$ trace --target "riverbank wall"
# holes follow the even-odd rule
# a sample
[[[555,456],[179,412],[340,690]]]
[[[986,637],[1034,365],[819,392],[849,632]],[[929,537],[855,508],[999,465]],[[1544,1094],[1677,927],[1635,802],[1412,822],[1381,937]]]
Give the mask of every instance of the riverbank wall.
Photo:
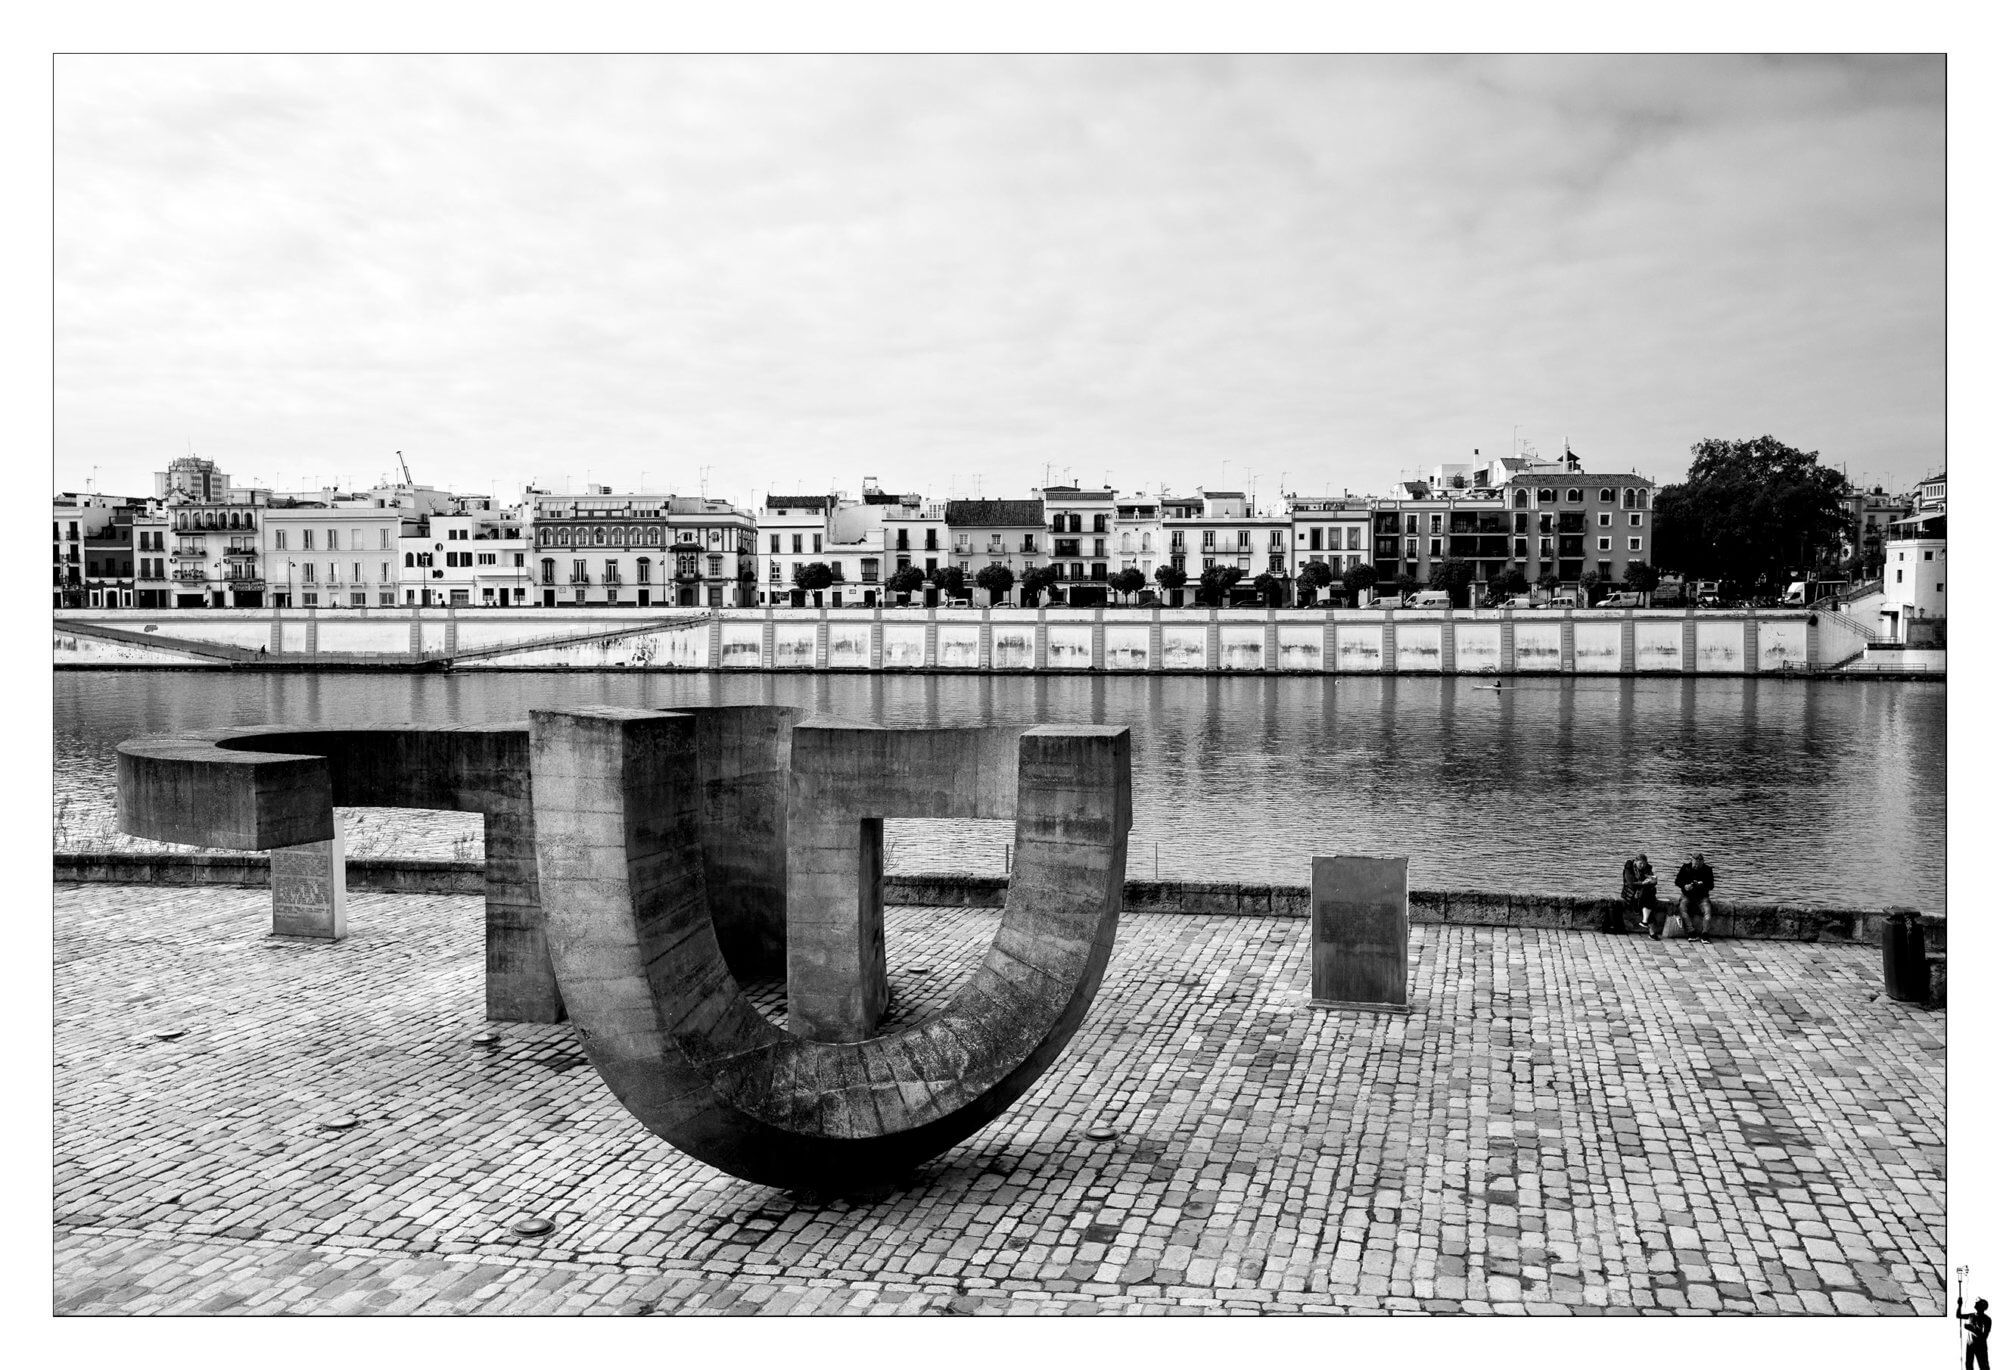
[[[1841,616],[1794,610],[1028,609],[875,609],[805,610],[775,608],[644,614],[624,611],[429,609],[139,611],[64,611],[53,620],[56,668],[492,670],[1129,674],[1702,675],[1775,675],[1832,673],[1866,656],[1869,638]],[[1912,663],[1907,675],[1938,677],[1940,663]]]
[[[1618,900],[1504,892],[1411,890],[1409,915],[1414,923],[1602,932],[1615,925],[1636,930],[1637,922]],[[269,856],[250,852],[55,852],[53,877],[57,882],[264,887],[269,885]],[[1123,886],[1125,911],[1217,916],[1271,916],[1307,919],[1311,911],[1310,887],[1303,885],[1131,880]],[[1716,936],[1731,939],[1881,944],[1889,914],[1911,910],[1859,910],[1717,902]],[[485,891],[483,863],[478,861],[392,857],[349,859],[346,864],[348,889],[362,892],[481,895]],[[997,908],[1004,904],[1008,878],[945,872],[889,875],[883,881],[883,902],[901,906]],[[1946,951],[1946,916],[1921,914],[1928,952],[1939,957]]]

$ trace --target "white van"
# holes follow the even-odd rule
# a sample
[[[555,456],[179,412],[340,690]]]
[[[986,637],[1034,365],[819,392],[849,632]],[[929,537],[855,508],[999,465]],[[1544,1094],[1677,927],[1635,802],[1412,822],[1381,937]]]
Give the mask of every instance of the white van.
[[[1447,609],[1451,607],[1451,597],[1449,592],[1440,590],[1426,590],[1413,593],[1405,598],[1401,607],[1413,609],[1432,609],[1443,608]]]
[[[1573,609],[1582,607],[1580,595],[1574,591],[1561,591],[1552,595],[1543,603],[1542,607],[1550,609]]]

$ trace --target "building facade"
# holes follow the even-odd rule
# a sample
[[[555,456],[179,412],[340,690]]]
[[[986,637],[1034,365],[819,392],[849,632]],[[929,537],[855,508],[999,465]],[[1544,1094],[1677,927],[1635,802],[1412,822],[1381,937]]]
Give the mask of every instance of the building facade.
[[[1909,642],[1918,636],[1912,625],[1947,618],[1947,505],[1945,473],[1921,481],[1912,502],[1914,508],[1908,516],[1891,522],[1886,531],[1882,618],[1887,635],[1894,641]]]
[[[397,606],[401,601],[401,541],[405,527],[402,511],[362,497],[330,504],[288,502],[259,509],[261,536],[253,543],[247,531],[230,537],[262,552],[261,573],[273,605],[294,608],[372,608]]]
[[[1090,489],[1068,486],[1048,487],[1036,493],[1040,496],[1047,522],[1048,563],[1057,578],[1059,589],[1067,603],[1077,606],[1098,606],[1109,599],[1108,579],[1115,566],[1117,529],[1115,492],[1111,488]]]
[[[618,494],[600,486],[581,496],[534,493],[531,566],[534,591],[543,607],[736,607],[753,602],[755,518],[725,501],[694,497]]]
[[[1015,582],[1006,595],[995,597],[994,603],[1022,604],[1021,579],[1046,558],[1049,537],[1042,500],[964,499],[946,501],[946,522],[951,544],[950,560],[963,573],[969,592],[973,589],[978,572],[989,566],[1005,566],[1012,574]]]

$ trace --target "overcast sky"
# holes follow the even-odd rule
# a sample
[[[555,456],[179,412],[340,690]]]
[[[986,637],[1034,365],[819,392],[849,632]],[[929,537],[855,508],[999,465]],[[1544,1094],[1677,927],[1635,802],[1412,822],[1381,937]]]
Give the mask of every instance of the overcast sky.
[[[1403,473],[1510,449],[1515,434],[1553,456],[1568,438],[1588,466],[1679,479],[1696,439],[1774,434],[1854,474],[1904,487],[1944,464],[1944,64],[1938,59],[858,59],[59,57],[55,77],[56,487],[150,494],[151,473],[192,448],[245,484],[368,483],[391,471],[400,448],[419,481],[469,491],[609,485],[750,499],[768,490],[858,490],[862,476],[931,494],[1024,495],[1044,479],[1173,488],[1381,492]]]

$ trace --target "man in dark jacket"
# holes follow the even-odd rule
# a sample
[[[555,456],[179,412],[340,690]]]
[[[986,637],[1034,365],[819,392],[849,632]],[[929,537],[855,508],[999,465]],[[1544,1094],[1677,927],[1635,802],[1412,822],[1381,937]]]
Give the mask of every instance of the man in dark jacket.
[[[1675,877],[1675,883],[1681,891],[1680,907],[1689,938],[1706,944],[1713,908],[1709,896],[1715,885],[1715,874],[1702,853],[1697,853],[1681,866]]]

